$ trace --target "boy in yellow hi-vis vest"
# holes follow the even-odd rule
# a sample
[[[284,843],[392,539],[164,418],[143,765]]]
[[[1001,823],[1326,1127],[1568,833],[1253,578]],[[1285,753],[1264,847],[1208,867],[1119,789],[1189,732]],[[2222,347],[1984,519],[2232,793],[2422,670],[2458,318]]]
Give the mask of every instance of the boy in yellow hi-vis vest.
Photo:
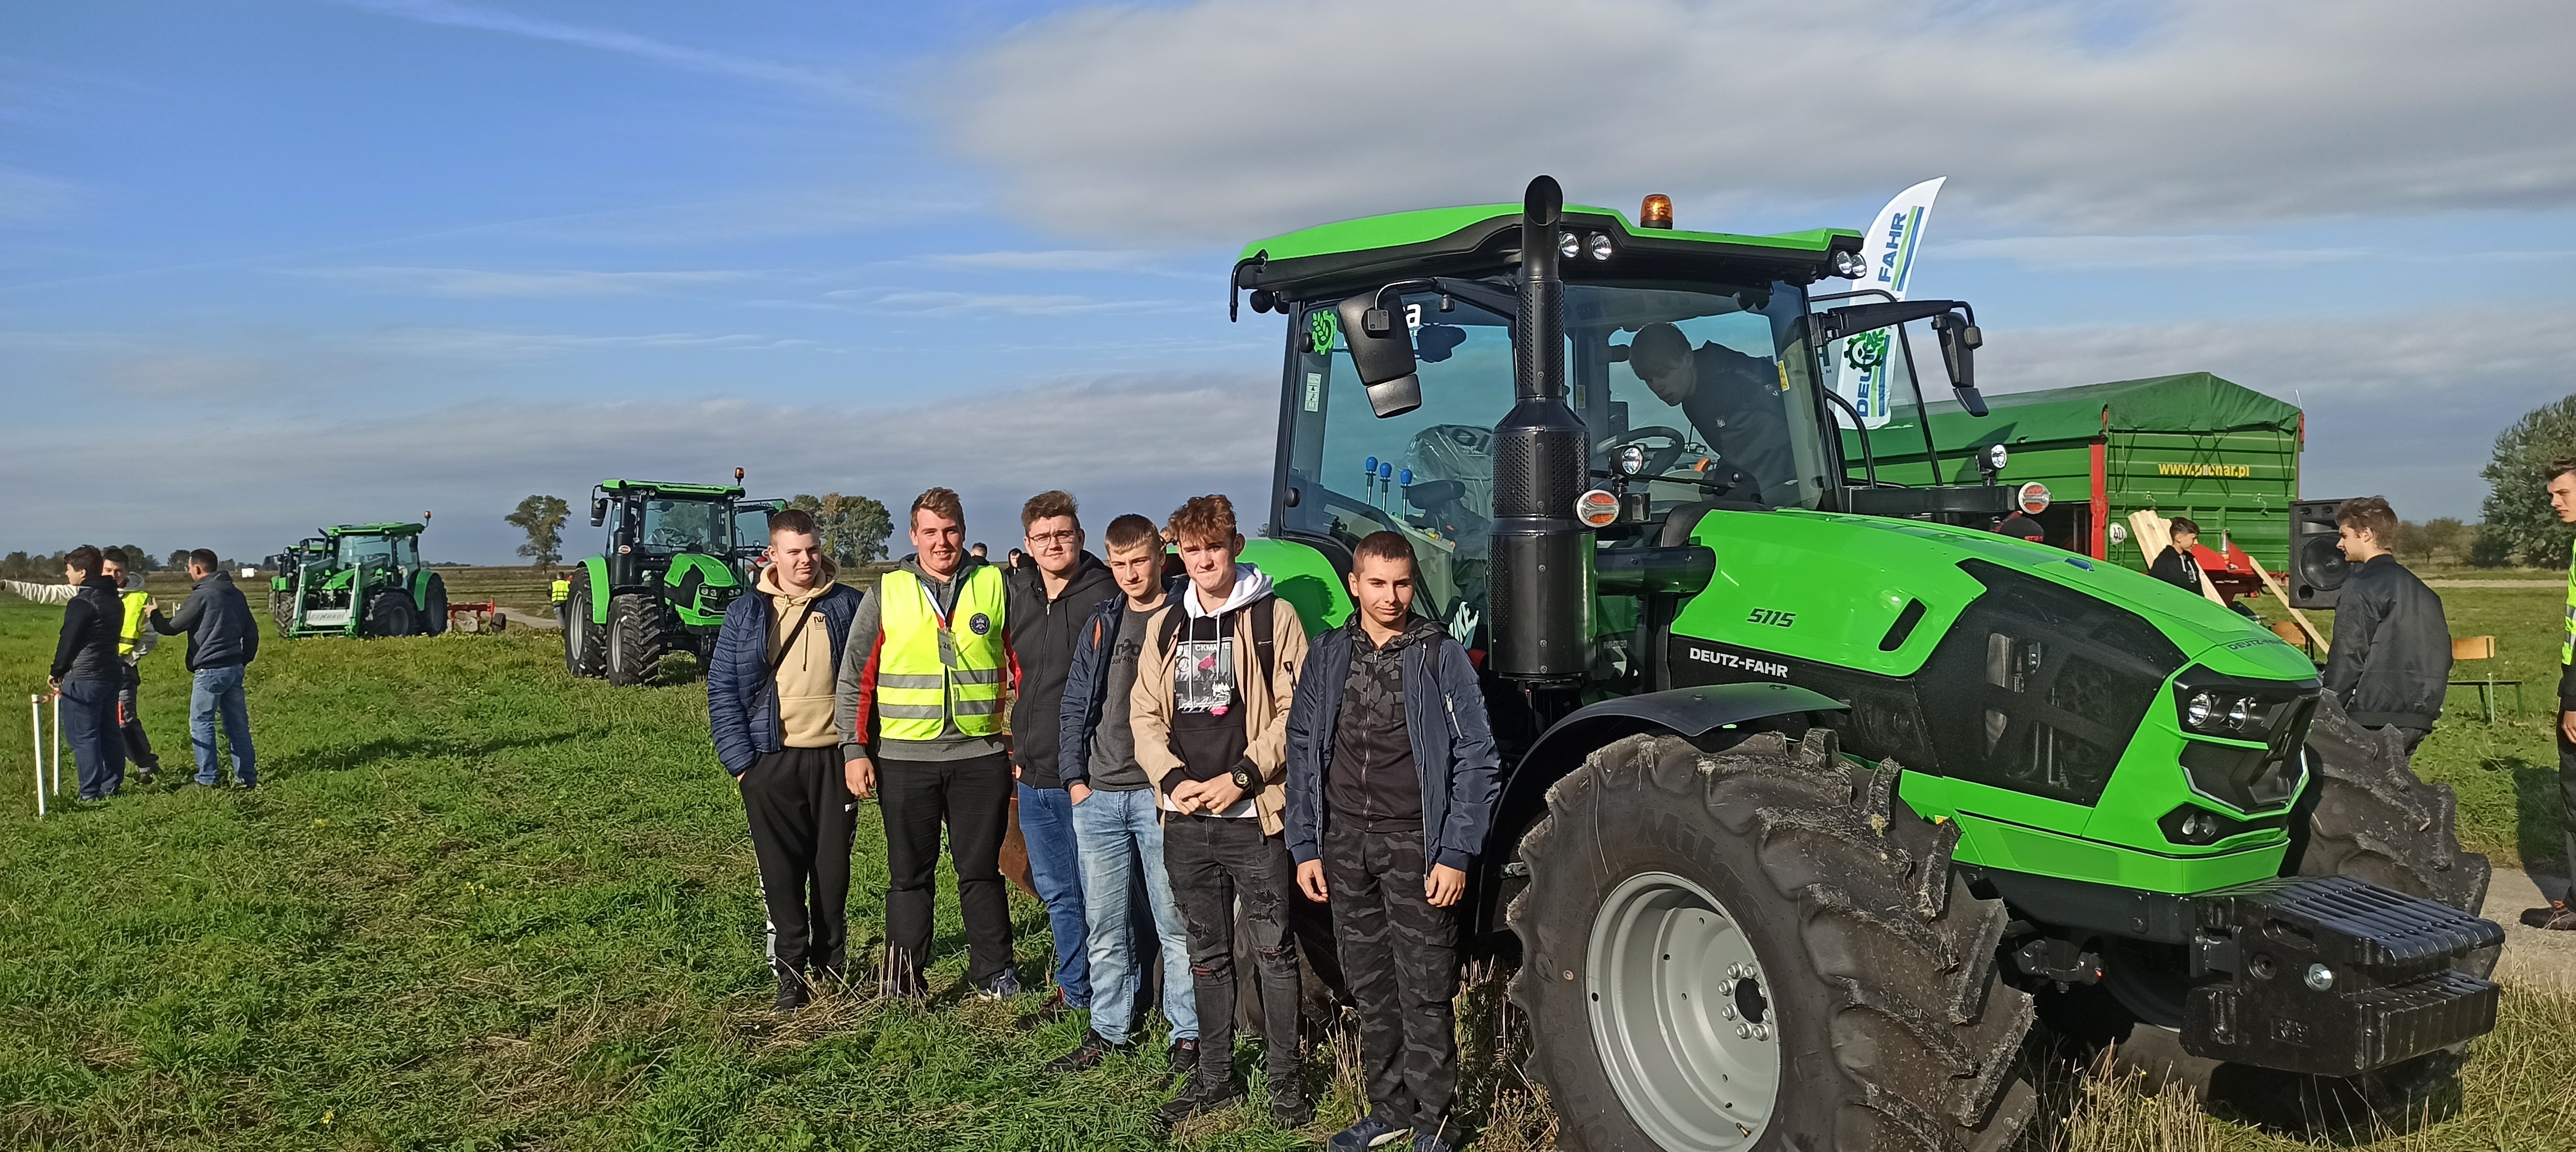
[[[969,949],[968,979],[978,994],[991,1000],[1014,996],[1022,990],[1012,966],[1013,937],[999,860],[1014,790],[1007,717],[1015,675],[1006,620],[1003,572],[966,551],[961,500],[951,489],[931,488],[912,502],[909,534],[917,554],[883,577],[859,607],[846,644],[835,693],[835,726],[841,737],[847,787],[858,798],[879,795],[888,849],[887,954],[880,978],[890,995],[923,996],[931,948],[936,859],[945,822]]]
[[[2559,713],[2556,735],[2567,851],[2571,869],[2576,869],[2576,558],[2571,558],[2568,592],[2559,632],[2562,673],[2559,688]],[[2563,523],[2576,523],[2576,456],[2546,465],[2547,492],[2553,508]],[[2552,930],[2576,932],[2576,882],[2571,880],[2571,890],[2548,907],[2529,910],[2521,917],[2527,925]]]

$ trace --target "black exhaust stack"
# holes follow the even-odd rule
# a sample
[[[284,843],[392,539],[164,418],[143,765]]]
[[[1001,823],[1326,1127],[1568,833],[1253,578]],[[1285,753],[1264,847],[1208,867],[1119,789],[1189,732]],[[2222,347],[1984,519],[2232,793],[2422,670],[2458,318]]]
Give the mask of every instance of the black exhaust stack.
[[[1521,286],[1514,333],[1516,405],[1494,430],[1490,601],[1492,665],[1499,676],[1533,686],[1579,682],[1590,666],[1591,534],[1575,517],[1575,501],[1586,487],[1587,428],[1565,402],[1564,295],[1558,265],[1562,192],[1556,180],[1542,174],[1527,187],[1521,233]]]

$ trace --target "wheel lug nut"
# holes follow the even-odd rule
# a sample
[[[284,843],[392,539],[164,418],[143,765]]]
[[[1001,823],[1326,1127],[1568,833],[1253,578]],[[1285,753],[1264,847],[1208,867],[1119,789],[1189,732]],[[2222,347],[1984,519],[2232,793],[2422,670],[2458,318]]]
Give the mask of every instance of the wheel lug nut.
[[[1770,1032],[1766,1024],[1755,1024],[1752,1029],[1753,1038],[1759,1040],[1767,1040]]]
[[[1735,1009],[1730,1005],[1722,1005],[1720,1012],[1722,1018],[1730,1020],[1734,1019],[1736,1015]]]
[[[1736,1027],[1736,1033],[1740,1039],[1750,1037],[1752,1032],[1751,1027],[1745,1024],[1739,1022]]]

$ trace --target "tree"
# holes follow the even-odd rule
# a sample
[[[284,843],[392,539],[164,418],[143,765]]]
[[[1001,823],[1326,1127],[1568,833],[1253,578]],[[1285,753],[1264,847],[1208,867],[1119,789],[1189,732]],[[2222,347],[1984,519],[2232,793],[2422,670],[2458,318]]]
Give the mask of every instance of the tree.
[[[189,549],[178,549],[170,553],[165,567],[174,570],[183,570],[187,564],[189,553]]]
[[[2484,524],[2479,541],[2489,555],[2509,553],[2534,566],[2561,567],[2568,562],[2572,528],[2560,522],[2549,504],[2543,467],[2553,461],[2576,456],[2576,394],[2532,410],[2498,436],[2491,462],[2480,472],[2491,488],[2482,508]]]
[[[535,566],[551,568],[561,559],[562,528],[570,509],[564,500],[550,495],[530,495],[521,501],[514,512],[505,517],[505,522],[524,531],[528,537],[528,541],[518,547],[517,554],[531,559]]]
[[[844,496],[834,492],[818,497],[801,493],[788,501],[788,506],[812,514],[822,535],[822,544],[838,565],[850,566],[882,560],[888,555],[887,540],[893,530],[890,512],[880,501],[861,495]]]

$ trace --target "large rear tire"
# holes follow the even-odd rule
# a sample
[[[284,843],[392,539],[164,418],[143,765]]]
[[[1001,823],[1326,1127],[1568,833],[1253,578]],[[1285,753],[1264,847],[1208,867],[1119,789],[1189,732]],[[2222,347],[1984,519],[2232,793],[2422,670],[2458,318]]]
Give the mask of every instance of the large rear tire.
[[[272,589],[269,601],[269,610],[279,636],[283,638],[291,634],[294,615],[294,593],[282,593]]]
[[[418,634],[420,630],[420,614],[407,594],[397,589],[386,589],[379,592],[367,602],[366,613],[362,628],[364,634],[375,639]]]
[[[669,647],[673,624],[668,606],[657,597],[639,592],[616,595],[611,601],[606,660],[607,679],[612,685],[631,686],[649,681],[657,664]]]
[[[573,577],[568,597],[561,607],[559,619],[565,646],[567,671],[576,678],[598,678],[604,674],[605,645],[601,627],[593,623],[591,592],[585,570]]]
[[[2449,785],[2427,784],[2413,773],[2399,732],[2362,728],[2330,697],[2321,700],[2308,737],[2309,765],[2314,778],[2292,813],[2289,829],[2291,844],[2283,864],[2283,875],[2350,876],[2475,914],[2481,911],[2492,869],[2485,855],[2462,851],[2456,835],[2457,798]],[[2483,978],[2492,970],[2497,952],[2474,953],[2463,970]]]
[[[1607,1150],[1997,1150],[2012,1141],[2037,1101],[2014,1064],[2034,1015],[2029,995],[1996,982],[1995,955],[2007,914],[1999,901],[1975,899],[1950,869],[1956,826],[1929,824],[1893,797],[1896,767],[1856,768],[1842,758],[1833,732],[1818,728],[1797,744],[1766,732],[1711,752],[1674,736],[1632,736],[1601,749],[1549,791],[1546,814],[1519,846],[1531,879],[1507,913],[1526,953],[1510,995],[1530,1016],[1534,1071],[1550,1091],[1565,1148]]]
[[[449,620],[449,603],[442,578],[434,572],[429,578],[422,611],[423,633],[434,636],[442,634],[448,630]]]

